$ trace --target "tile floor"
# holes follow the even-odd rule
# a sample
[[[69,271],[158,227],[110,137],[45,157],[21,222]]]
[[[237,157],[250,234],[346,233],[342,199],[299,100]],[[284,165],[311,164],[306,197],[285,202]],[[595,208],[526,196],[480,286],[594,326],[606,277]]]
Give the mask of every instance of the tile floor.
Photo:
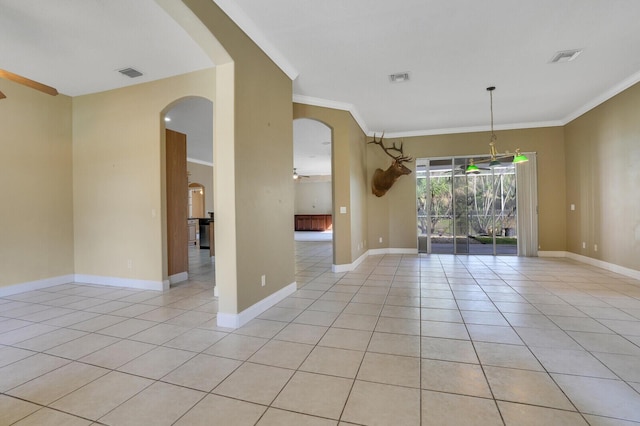
[[[71,284],[0,298],[0,425],[352,425],[625,425],[640,424],[640,282],[596,268],[562,259],[431,255],[427,256],[390,255],[369,257],[356,271],[344,274],[330,273],[331,243],[296,242],[299,291],[236,331],[216,327],[217,302],[212,287],[213,268],[208,261],[192,268],[190,281],[163,293],[78,284]],[[191,252],[194,265],[201,255],[197,250]]]

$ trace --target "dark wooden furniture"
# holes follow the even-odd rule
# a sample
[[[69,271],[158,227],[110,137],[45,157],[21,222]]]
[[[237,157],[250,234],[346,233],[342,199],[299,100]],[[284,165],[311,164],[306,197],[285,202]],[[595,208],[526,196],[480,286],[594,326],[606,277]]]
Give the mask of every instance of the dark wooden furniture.
[[[332,229],[332,215],[328,214],[321,214],[319,215],[295,215],[294,223],[294,227],[295,231],[324,231]]]

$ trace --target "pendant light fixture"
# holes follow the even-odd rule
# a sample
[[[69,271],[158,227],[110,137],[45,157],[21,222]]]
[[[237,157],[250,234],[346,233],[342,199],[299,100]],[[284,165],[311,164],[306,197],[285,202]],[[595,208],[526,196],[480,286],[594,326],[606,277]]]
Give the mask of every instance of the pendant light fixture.
[[[501,165],[501,159],[505,159],[512,156],[507,152],[504,154],[499,154],[496,148],[495,144],[497,140],[494,130],[493,105],[493,91],[495,90],[495,86],[491,86],[486,89],[490,95],[490,115],[491,119],[490,123],[491,129],[491,133],[489,145],[490,149],[490,158],[489,167],[492,168]],[[519,147],[513,156],[512,162],[516,164],[528,161],[528,158],[520,152]],[[472,158],[465,172],[475,174],[480,173]]]

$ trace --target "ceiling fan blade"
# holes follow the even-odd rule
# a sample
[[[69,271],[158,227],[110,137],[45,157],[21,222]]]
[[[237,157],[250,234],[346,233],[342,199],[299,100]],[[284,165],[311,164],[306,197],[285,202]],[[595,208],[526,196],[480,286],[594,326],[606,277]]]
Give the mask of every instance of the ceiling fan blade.
[[[0,69],[0,77],[7,79],[26,86],[35,89],[53,96],[57,96],[58,91],[54,88],[24,77],[10,72],[5,70]]]
[[[0,91],[0,99],[2,99],[6,98],[6,95]]]

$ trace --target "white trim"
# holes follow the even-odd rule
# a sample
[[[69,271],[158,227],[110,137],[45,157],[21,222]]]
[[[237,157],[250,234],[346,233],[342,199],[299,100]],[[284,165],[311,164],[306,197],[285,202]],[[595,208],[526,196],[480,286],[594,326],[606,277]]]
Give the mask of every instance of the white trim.
[[[25,292],[46,288],[58,285],[70,283],[74,281],[74,274],[66,275],[27,282],[15,284],[3,287],[0,287],[0,297],[4,297]]]
[[[368,129],[364,120],[360,115],[353,104],[346,103],[329,100],[307,96],[293,94],[293,102],[303,104],[340,110],[348,111],[365,134],[371,133]]]
[[[189,162],[203,165],[213,167],[214,165],[214,163],[196,159],[188,157],[187,158],[187,162]]]
[[[369,255],[374,255],[395,254],[418,254],[418,248],[382,248],[380,249],[369,249]]]
[[[352,271],[364,261],[369,255],[369,250],[361,255],[358,259],[352,263],[348,264],[332,264],[332,273],[339,273]]]
[[[186,281],[188,280],[188,272],[182,272],[169,276],[169,282],[170,284],[174,284]]]
[[[568,115],[562,120],[564,126],[565,125],[612,98],[640,81],[640,73],[639,71],[611,88]]]
[[[589,257],[566,251],[538,251],[538,257],[549,257],[568,258],[574,260],[610,271],[636,279],[640,280],[640,271]]]
[[[75,274],[74,282],[93,284],[139,289],[160,291],[169,290],[170,280],[159,281],[139,280],[126,278],[97,276],[93,275]]]
[[[562,258],[566,257],[566,252],[562,251],[538,251],[538,257],[545,257],[558,258]]]
[[[254,318],[292,294],[297,290],[297,283],[293,282],[256,303],[238,314],[232,314],[220,312],[217,315],[217,324],[219,327],[232,328],[238,328],[244,325]]]
[[[269,42],[265,36],[255,23],[237,4],[235,0],[213,0],[235,24],[242,29],[253,42],[292,80],[295,80],[300,73],[295,68],[281,52]]]

